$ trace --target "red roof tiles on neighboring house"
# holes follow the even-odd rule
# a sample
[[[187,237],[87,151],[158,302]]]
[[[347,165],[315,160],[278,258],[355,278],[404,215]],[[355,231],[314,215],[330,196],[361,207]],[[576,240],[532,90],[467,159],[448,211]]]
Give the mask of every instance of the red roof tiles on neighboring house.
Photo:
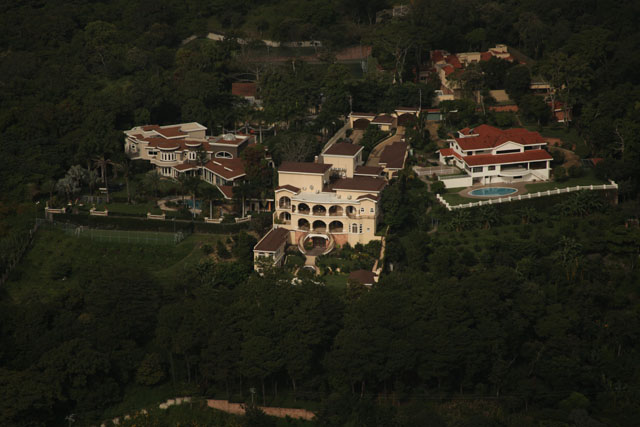
[[[408,150],[408,143],[405,141],[396,141],[390,145],[386,146],[382,152],[379,160],[379,164],[386,165],[386,169],[403,169]]]
[[[357,166],[355,170],[354,175],[359,176],[368,176],[377,177],[381,176],[382,172],[383,172],[383,168],[378,166]]]
[[[324,152],[324,155],[354,156],[358,154],[359,152],[363,150],[363,146],[349,143],[335,143]]]
[[[394,120],[392,116],[385,114],[381,115],[379,115],[374,118],[371,123],[374,124],[381,124],[385,125],[389,124],[393,124]]]
[[[186,163],[187,162],[174,166],[173,167],[173,168],[179,171],[183,171],[190,170],[198,169],[198,165],[196,164],[190,163]]]
[[[450,148],[444,148],[439,150],[440,154],[444,157],[454,156],[460,160],[462,160],[462,156],[454,150]]]
[[[518,112],[519,110],[518,106],[516,105],[499,105],[497,106],[490,106],[488,107],[490,111],[499,112]]]
[[[445,59],[446,62],[451,65],[455,68],[457,69],[461,69],[463,68],[461,63],[456,55],[452,54],[450,55],[448,55]]]
[[[243,97],[256,97],[257,91],[257,87],[256,83],[252,82],[236,82],[232,83],[232,87],[231,91],[232,95]]]
[[[435,63],[439,62],[444,60],[444,55],[443,51],[439,50],[432,50],[430,54],[431,58],[431,60]]]
[[[216,158],[206,163],[204,167],[215,174],[227,180],[232,180],[244,176],[245,172],[242,159],[235,158],[231,159],[221,158]]]
[[[231,186],[215,185],[222,194],[225,199],[229,200],[233,199],[233,186]]]
[[[273,228],[254,246],[254,251],[267,252],[275,252],[283,245],[287,243],[289,234],[288,230],[284,228]]]
[[[466,156],[462,160],[469,166],[477,166],[501,164],[548,160],[552,160],[552,156],[545,150],[531,150],[518,153],[496,155],[486,154]]]
[[[340,179],[331,185],[331,190],[347,190],[368,192],[380,192],[385,187],[386,183],[384,179],[371,177],[359,176],[352,178],[344,178]]]
[[[454,67],[450,65],[447,65],[442,68],[444,71],[446,76],[448,76],[454,73],[455,72],[455,68]]]
[[[492,53],[487,51],[488,52],[481,52],[481,61],[488,61],[493,57]]]
[[[523,128],[516,128],[503,130],[484,124],[468,131],[470,135],[478,135],[476,136],[455,139],[459,146],[464,150],[474,150],[492,148],[497,147],[509,141],[524,145],[545,144],[545,141],[539,133],[527,130]],[[464,134],[467,128],[459,131]]]
[[[298,173],[323,174],[333,166],[330,164],[326,164],[307,162],[283,162],[278,169],[279,172]]]
[[[275,191],[277,192],[280,191],[289,191],[296,194],[300,192],[300,189],[294,186],[290,185],[284,185],[276,187]]]
[[[377,202],[379,199],[379,197],[371,194],[368,194],[364,195],[357,197],[357,200],[368,199],[372,200]]]
[[[188,134],[182,131],[181,132],[180,126],[173,126],[175,127],[160,128],[154,129],[155,131],[156,132],[167,138],[171,138],[180,137],[187,135]]]
[[[363,285],[372,285],[375,283],[375,279],[376,275],[372,272],[367,270],[354,270],[349,275],[349,280],[355,281]]]

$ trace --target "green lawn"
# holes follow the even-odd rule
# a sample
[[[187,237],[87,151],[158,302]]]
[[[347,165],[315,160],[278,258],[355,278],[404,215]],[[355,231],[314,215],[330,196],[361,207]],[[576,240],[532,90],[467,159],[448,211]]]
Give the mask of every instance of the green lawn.
[[[525,187],[529,193],[533,193],[537,192],[577,186],[597,185],[608,184],[608,182],[600,180],[595,177],[592,170],[587,170],[584,176],[576,178],[570,178],[563,182],[557,182],[553,181],[538,183],[526,184]]]
[[[96,205],[96,209],[103,211],[107,208],[110,214],[116,215],[120,214],[127,215],[134,215],[145,216],[148,212],[160,214],[162,210],[160,210],[155,202],[149,202],[145,203],[134,204],[120,203],[110,203],[107,205]]]
[[[347,274],[331,274],[323,276],[324,281],[325,280],[327,287],[334,291],[343,291],[346,287],[348,276]]]
[[[473,198],[464,197],[456,193],[446,193],[441,196],[451,205],[456,205],[468,203],[483,200],[488,200],[488,198],[475,197]]]
[[[38,232],[33,246],[14,270],[5,286],[8,293],[16,300],[22,300],[33,294],[40,299],[47,299],[79,287],[82,283],[82,271],[88,266],[100,263],[107,259],[118,264],[134,263],[141,268],[146,268],[164,284],[169,284],[177,278],[184,274],[185,268],[190,268],[205,256],[200,245],[207,243],[215,247],[215,241],[227,235],[192,234],[177,245],[156,245],[93,241],[89,239],[70,236],[59,230],[48,230],[42,229]]]

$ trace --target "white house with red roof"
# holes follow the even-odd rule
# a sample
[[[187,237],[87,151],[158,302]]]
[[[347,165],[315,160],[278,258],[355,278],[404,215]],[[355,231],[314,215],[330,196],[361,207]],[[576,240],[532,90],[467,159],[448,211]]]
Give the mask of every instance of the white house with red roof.
[[[444,164],[454,165],[463,170],[465,174],[448,177],[440,177],[446,188],[452,188],[475,185],[483,185],[495,183],[507,183],[525,181],[539,181],[548,180],[550,176],[550,165],[552,157],[546,150],[547,143],[539,133],[520,128],[503,130],[487,125],[481,125],[475,128],[466,128],[458,131],[455,138],[448,140],[449,148],[439,149],[439,161]]]

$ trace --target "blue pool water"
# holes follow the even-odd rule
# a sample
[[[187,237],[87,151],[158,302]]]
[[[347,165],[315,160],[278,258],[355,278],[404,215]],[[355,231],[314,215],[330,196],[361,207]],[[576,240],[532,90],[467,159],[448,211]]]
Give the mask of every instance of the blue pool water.
[[[192,208],[192,200],[186,199],[184,201],[185,206],[186,204],[188,208]],[[196,209],[200,209],[201,207],[201,201],[197,200],[196,201]]]
[[[503,187],[491,187],[487,188],[483,188],[474,190],[472,190],[469,194],[473,196],[487,196],[491,197],[508,195],[517,192],[517,189],[513,188]]]

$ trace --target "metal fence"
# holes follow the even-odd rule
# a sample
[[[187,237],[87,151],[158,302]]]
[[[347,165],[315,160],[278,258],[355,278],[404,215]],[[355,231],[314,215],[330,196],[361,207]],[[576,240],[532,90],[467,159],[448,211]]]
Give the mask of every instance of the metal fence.
[[[114,230],[91,228],[70,223],[61,222],[38,219],[40,226],[45,226],[51,228],[57,228],[62,230],[68,235],[80,238],[86,238],[93,241],[134,244],[175,245],[184,240],[190,234],[186,230],[174,232],[136,231],[132,230]]]

